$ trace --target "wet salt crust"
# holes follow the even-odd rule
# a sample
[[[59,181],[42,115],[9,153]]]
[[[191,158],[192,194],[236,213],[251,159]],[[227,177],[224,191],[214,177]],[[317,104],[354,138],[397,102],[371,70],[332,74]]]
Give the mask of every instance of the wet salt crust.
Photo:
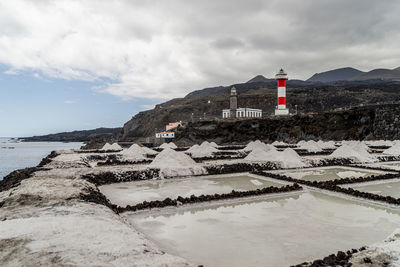
[[[178,196],[187,197],[194,195],[199,196],[203,194],[205,195],[219,193],[228,193],[233,190],[238,191],[245,191],[272,186],[279,187],[286,185],[278,182],[273,182],[249,175],[241,175],[231,176],[223,175],[225,176],[201,177],[197,177],[178,179],[173,179],[153,180],[132,182],[104,185],[99,187],[100,191],[114,204],[124,207],[128,205],[135,205],[144,201],[163,200],[168,197],[175,200]]]
[[[207,266],[287,266],[322,257],[330,254],[334,251],[345,250],[381,241],[394,231],[400,222],[400,212],[377,207],[345,199],[313,192],[306,192],[295,195],[255,201],[242,202],[238,204],[230,204],[181,210],[179,209],[141,214],[128,213],[123,215],[127,220],[153,240],[167,252],[181,256],[195,263]]]
[[[330,180],[346,178],[355,177],[364,177],[374,175],[380,175],[386,173],[384,172],[376,171],[372,171],[364,169],[360,169],[347,167],[338,167],[332,166],[334,167],[313,168],[293,170],[273,171],[271,173],[278,173],[284,175],[289,176],[296,179],[301,179],[309,181],[326,181]]]
[[[354,188],[354,189],[362,192],[366,192],[380,195],[385,196],[390,196],[396,198],[400,198],[400,179],[396,179],[396,181],[392,181],[376,182],[365,184],[349,185],[348,187]]]

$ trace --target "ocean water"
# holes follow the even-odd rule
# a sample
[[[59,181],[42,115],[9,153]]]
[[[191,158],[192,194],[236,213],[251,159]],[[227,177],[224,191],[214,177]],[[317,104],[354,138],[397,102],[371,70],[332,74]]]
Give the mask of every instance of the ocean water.
[[[83,145],[83,143],[77,142],[66,143],[60,142],[21,142],[7,138],[0,138],[0,180],[2,180],[6,175],[15,170],[28,167],[33,167],[40,163],[41,159],[47,156],[51,151],[56,150],[60,150],[78,148]]]

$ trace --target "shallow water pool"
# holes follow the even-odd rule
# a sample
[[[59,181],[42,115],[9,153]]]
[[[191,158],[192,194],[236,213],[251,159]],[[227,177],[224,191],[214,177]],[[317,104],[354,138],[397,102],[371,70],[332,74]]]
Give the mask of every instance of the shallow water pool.
[[[325,181],[337,179],[356,177],[365,177],[373,175],[380,175],[386,172],[375,171],[357,168],[343,167],[327,167],[325,168],[315,168],[292,170],[276,171],[276,173],[282,174],[296,179],[300,179],[308,181]]]
[[[380,195],[385,196],[390,196],[396,198],[400,198],[400,180],[399,180],[391,182],[387,182],[383,181],[382,183],[377,182],[375,183],[363,185],[362,184],[358,184],[354,186],[350,185],[346,187],[351,187],[358,191],[371,193]]]
[[[120,183],[105,185],[99,187],[100,191],[113,203],[123,207],[127,205],[134,205],[146,201],[163,200],[168,197],[173,199],[179,196],[186,197],[193,195],[199,196],[203,194],[228,193],[233,190],[240,191],[244,191],[273,186],[279,187],[283,186],[283,184],[266,180],[252,176],[241,175],[241,176],[202,177],[197,177],[177,179],[153,180]]]
[[[304,192],[295,195],[233,204],[216,204],[212,206],[192,208],[184,207],[149,213],[127,213],[123,215],[132,224],[160,246],[165,251],[181,256],[196,264],[204,264],[204,266],[288,266],[323,257],[339,250],[345,250],[359,247],[380,241],[385,238],[397,228],[400,222],[400,213],[320,193]]]

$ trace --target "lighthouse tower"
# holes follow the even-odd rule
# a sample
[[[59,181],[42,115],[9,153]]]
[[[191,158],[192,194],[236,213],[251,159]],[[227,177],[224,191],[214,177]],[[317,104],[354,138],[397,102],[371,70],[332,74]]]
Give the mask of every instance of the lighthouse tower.
[[[234,86],[231,88],[230,105],[230,118],[236,118],[237,102],[237,95],[236,88]]]
[[[277,81],[277,94],[278,104],[275,110],[275,115],[289,115],[289,111],[286,107],[286,82],[288,79],[287,75],[283,69],[279,69],[281,70],[276,74],[275,78]]]

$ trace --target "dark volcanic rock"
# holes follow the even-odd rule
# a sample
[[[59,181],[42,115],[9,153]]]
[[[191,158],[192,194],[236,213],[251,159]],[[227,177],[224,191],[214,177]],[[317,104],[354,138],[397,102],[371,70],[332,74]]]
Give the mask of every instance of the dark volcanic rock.
[[[389,139],[400,139],[400,104],[389,104],[384,105],[361,107],[349,110],[306,115],[302,116],[279,117],[273,117],[260,119],[207,121],[190,123],[178,129],[176,136],[176,142],[182,141],[196,143],[206,140],[217,140],[221,143],[244,143],[248,141],[258,139],[266,141],[282,140],[288,142],[295,142],[304,139],[344,140]],[[207,127],[202,127],[212,125],[213,130],[207,130]]]
[[[30,178],[34,172],[35,172],[40,169],[36,167],[32,167],[30,168],[26,168],[14,171],[9,174],[3,178],[4,179],[0,181],[0,192],[8,190],[19,185],[21,185],[20,184],[22,180]]]
[[[292,112],[297,104],[299,113],[321,112],[361,105],[367,105],[400,100],[399,90],[400,86],[399,82],[385,82],[381,81],[369,82],[346,82],[326,84],[318,83],[311,83],[289,80],[287,93],[288,107]],[[153,109],[139,113],[126,123],[123,130],[123,141],[136,140],[142,137],[153,137],[155,130],[163,130],[167,123],[177,121],[192,122],[220,119],[222,110],[229,107],[229,90],[231,86],[210,88],[193,92],[182,98],[174,99],[158,105]],[[268,82],[253,82],[234,85],[238,92],[238,106],[243,107],[261,108],[266,116],[273,114],[276,104],[276,81]],[[289,127],[291,132],[301,134],[301,130],[297,127]],[[368,113],[361,123],[368,123]],[[213,126],[203,125],[204,130]],[[229,126],[224,134],[229,135]],[[340,124],[339,119],[335,124]],[[312,137],[312,135],[304,137]]]
[[[23,141],[27,141],[31,142],[42,141],[66,142],[85,142],[92,141],[103,142],[117,140],[121,136],[122,132],[122,128],[99,128],[91,130],[86,130],[60,133],[41,136],[26,137],[22,138]]]

